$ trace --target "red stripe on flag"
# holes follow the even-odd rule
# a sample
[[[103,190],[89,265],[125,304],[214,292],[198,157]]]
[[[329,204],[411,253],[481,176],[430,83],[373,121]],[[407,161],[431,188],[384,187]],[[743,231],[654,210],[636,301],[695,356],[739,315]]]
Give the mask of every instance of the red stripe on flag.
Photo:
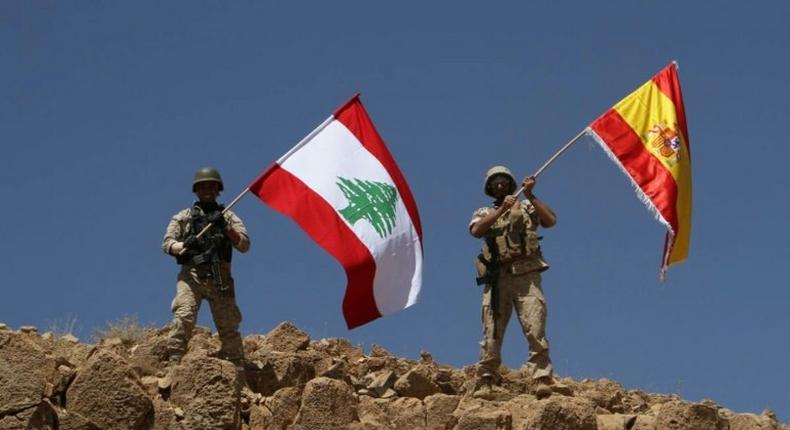
[[[422,234],[421,223],[416,203],[404,177],[369,117],[359,98],[358,93],[335,112],[334,117],[344,125],[360,142],[370,153],[380,161],[394,182],[410,217],[422,245]]]
[[[610,149],[633,180],[650,200],[666,221],[671,225],[674,232],[678,232],[678,223],[676,209],[677,185],[674,178],[671,174],[655,156],[648,151],[639,137],[623,118],[613,109],[611,109],[593,122],[590,126]]]
[[[690,149],[690,139],[687,127],[684,104],[681,90],[676,68],[674,64],[671,64],[652,78],[653,81],[660,91],[673,101],[675,107],[678,124],[680,128],[687,146],[687,152],[691,158]]]
[[[351,329],[381,317],[375,303],[373,285],[376,270],[375,261],[365,245],[359,240],[357,236],[338,215],[334,208],[298,178],[275,163],[250,186],[250,191],[275,210],[291,218],[315,241],[344,267],[348,281],[343,302],[343,311],[348,328]]]

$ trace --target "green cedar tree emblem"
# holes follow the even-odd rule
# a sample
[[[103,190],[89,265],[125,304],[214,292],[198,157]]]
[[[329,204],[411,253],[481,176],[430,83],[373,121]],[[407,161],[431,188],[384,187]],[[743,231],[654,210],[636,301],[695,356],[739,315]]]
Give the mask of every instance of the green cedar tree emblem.
[[[367,220],[382,239],[391,233],[396,221],[395,208],[398,196],[395,187],[387,183],[356,179],[349,179],[338,177],[337,185],[343,193],[348,201],[348,206],[338,212],[352,225],[361,219]]]

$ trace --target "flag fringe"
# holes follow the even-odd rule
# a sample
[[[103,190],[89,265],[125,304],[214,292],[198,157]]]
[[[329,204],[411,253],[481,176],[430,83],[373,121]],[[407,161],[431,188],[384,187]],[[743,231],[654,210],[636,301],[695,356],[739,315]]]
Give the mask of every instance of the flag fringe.
[[[629,180],[638,198],[646,207],[656,220],[667,228],[667,234],[665,248],[663,255],[659,276],[662,282],[666,280],[666,274],[669,264],[669,255],[673,245],[674,245],[675,233],[671,225],[663,216],[650,199],[639,186],[605,142],[590,126],[585,129],[587,135],[591,137],[602,149],[605,153],[618,167],[621,171]]]

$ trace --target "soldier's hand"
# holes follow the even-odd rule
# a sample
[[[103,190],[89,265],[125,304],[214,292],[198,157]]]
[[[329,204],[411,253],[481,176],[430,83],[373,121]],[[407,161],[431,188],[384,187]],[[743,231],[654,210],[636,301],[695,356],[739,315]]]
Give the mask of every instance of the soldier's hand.
[[[170,249],[170,253],[173,255],[180,255],[185,249],[184,242],[175,242],[171,245]]]
[[[183,245],[183,247],[187,249],[195,249],[198,242],[198,240],[195,235],[190,235],[184,240]]]
[[[503,210],[507,210],[511,208],[517,201],[517,197],[510,195],[509,195],[504,198],[502,205]]]
[[[208,221],[215,226],[223,230],[226,228],[227,224],[224,216],[221,211],[215,211],[208,215],[207,218]]]
[[[522,185],[524,189],[524,193],[528,196],[532,194],[532,191],[534,188],[536,180],[534,176],[528,176],[523,180]]]

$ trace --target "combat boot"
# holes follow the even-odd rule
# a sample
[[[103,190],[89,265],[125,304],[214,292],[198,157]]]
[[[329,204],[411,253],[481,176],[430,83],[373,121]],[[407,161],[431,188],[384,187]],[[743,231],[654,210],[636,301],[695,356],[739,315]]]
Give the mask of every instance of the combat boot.
[[[549,376],[544,377],[536,379],[537,385],[535,391],[535,395],[538,400],[542,399],[547,398],[551,396],[553,392],[551,385],[553,385],[553,378]]]
[[[239,356],[228,353],[222,350],[218,350],[218,351],[208,354],[209,357],[216,358],[231,362],[235,367],[240,376],[243,376],[246,369],[245,364],[245,360],[243,356]]]
[[[168,357],[168,360],[164,372],[158,372],[157,376],[159,377],[158,383],[158,387],[160,391],[166,391],[171,388],[174,371],[176,367],[180,365],[183,356],[179,353],[171,352]]]

